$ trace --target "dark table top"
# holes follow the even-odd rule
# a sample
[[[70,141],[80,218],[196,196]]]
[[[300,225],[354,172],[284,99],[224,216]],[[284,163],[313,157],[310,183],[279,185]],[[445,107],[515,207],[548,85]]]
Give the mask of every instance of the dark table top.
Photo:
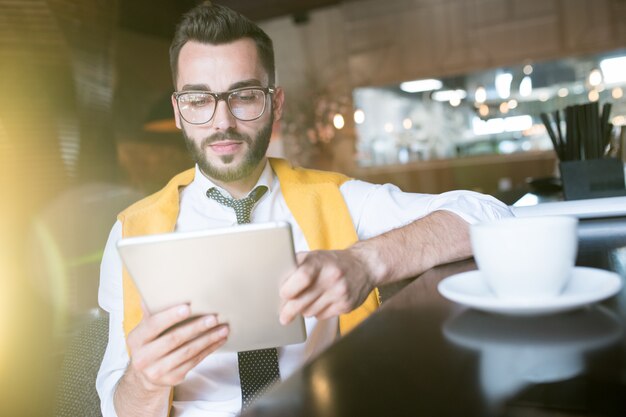
[[[259,400],[244,416],[512,416],[626,416],[626,288],[608,300],[570,312],[538,317],[510,317],[478,312],[446,300],[437,292],[437,284],[447,276],[476,268],[472,259],[435,268],[412,280],[382,305],[380,309],[360,326]],[[591,239],[581,242],[577,264],[615,271],[626,281],[626,235],[619,239]]]

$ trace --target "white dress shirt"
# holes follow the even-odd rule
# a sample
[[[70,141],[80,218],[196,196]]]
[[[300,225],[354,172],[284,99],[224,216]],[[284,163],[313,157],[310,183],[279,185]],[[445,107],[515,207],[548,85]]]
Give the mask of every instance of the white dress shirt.
[[[469,223],[511,216],[508,207],[492,197],[468,191],[454,191],[436,195],[405,193],[393,185],[376,185],[357,180],[349,180],[340,187],[360,240],[366,239],[407,224],[436,210],[446,210],[457,214]],[[213,353],[188,373],[184,382],[175,388],[172,416],[233,416],[241,411],[241,394],[236,353]],[[99,305],[110,314],[109,341],[97,379],[97,385],[104,417],[116,416],[113,400],[114,390],[129,361],[123,328],[122,264],[115,246],[123,233],[119,220],[113,226],[103,255],[99,293]],[[195,180],[181,192],[179,216],[176,225],[176,231],[188,231],[229,226],[237,224],[234,210],[206,197],[206,191],[215,185],[196,168]],[[319,321],[314,318],[306,318],[307,340],[301,344],[279,348],[279,363],[281,378],[285,379],[305,362],[323,350],[338,336],[338,318]],[[287,206],[277,179],[268,162],[257,184],[268,186],[268,191],[258,202],[252,213],[251,222],[284,221],[291,223],[296,251],[308,251],[304,235]]]

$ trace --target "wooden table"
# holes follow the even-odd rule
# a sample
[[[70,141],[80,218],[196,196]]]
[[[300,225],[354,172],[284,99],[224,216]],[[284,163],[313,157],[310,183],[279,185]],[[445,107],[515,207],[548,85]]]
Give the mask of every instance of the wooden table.
[[[474,262],[469,260],[432,269],[413,280],[393,296],[367,321],[259,400],[244,416],[338,416],[429,416],[626,416],[626,290],[601,303],[572,312],[532,318],[509,317],[478,312],[446,300],[436,291],[438,282],[449,275],[476,268]],[[577,264],[613,270],[626,280],[626,235],[619,239],[581,241]]]

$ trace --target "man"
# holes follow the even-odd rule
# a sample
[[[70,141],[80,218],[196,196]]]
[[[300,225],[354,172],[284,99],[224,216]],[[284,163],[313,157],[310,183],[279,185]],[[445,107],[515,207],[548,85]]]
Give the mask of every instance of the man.
[[[451,192],[438,196],[403,193],[392,185],[379,186],[345,178],[338,174],[293,169],[284,161],[265,158],[273,121],[281,117],[284,100],[283,90],[276,86],[272,42],[260,28],[231,9],[205,3],[186,14],[178,28],[169,53],[176,92],[171,97],[177,123],[197,166],[175,177],[164,189],[122,212],[113,228],[103,258],[99,298],[101,306],[110,313],[110,339],[97,381],[104,416],[234,415],[242,409],[241,366],[236,353],[215,352],[228,338],[229,327],[211,315],[193,319],[164,333],[168,328],[189,318],[190,310],[185,304],[153,315],[141,310],[138,294],[122,267],[114,243],[124,236],[175,230],[184,231],[228,226],[237,223],[234,210],[217,201],[226,197],[240,198],[264,189],[251,214],[251,222],[285,220],[292,225],[299,266],[279,290],[285,302],[279,319],[286,324],[299,314],[305,315],[308,338],[305,343],[277,349],[280,378],[286,378],[300,365],[332,343],[340,329],[343,334],[377,307],[374,287],[418,274],[432,266],[469,257],[468,223],[511,215],[506,206],[491,197],[469,192]]]

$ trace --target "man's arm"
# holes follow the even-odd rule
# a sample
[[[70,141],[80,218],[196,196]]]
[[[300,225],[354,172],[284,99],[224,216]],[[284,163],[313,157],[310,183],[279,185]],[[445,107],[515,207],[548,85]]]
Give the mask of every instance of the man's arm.
[[[280,293],[285,302],[280,315],[281,323],[288,323],[298,314],[324,319],[351,311],[362,303],[373,288],[416,275],[434,266],[466,258],[472,254],[469,238],[469,224],[456,214],[448,211],[436,211],[407,225],[366,240],[361,241],[344,250],[326,251],[315,251],[298,254],[298,268],[281,287]]]

